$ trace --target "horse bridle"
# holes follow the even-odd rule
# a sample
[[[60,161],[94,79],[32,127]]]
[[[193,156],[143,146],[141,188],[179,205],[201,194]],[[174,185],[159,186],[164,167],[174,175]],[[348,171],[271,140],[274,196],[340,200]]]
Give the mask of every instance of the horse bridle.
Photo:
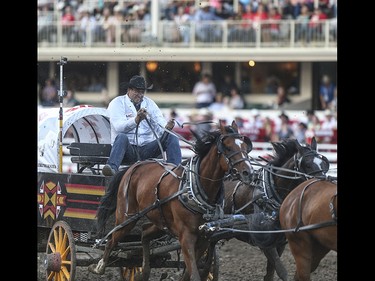
[[[223,155],[225,160],[227,163],[229,167],[230,175],[235,178],[238,178],[239,174],[239,171],[234,166],[241,162],[245,161],[249,161],[250,164],[250,159],[248,154],[252,149],[252,145],[251,140],[247,137],[243,135],[236,133],[231,133],[229,134],[224,134],[220,136],[217,140],[217,142],[218,154],[219,154]],[[242,150],[232,152],[227,154],[225,152],[225,146],[223,142],[226,137],[232,137],[236,139],[240,139],[244,141],[248,147],[247,151],[240,149]],[[243,153],[247,156],[245,158],[241,158],[237,160],[233,161],[232,160],[231,158],[239,153]]]
[[[301,157],[297,158],[299,153],[295,154],[294,156],[295,170],[299,172],[301,172],[308,175],[311,175],[322,172],[325,174],[328,172],[329,166],[330,164],[328,158],[319,153],[318,154],[315,150],[311,150],[307,152],[302,154]],[[315,158],[319,158],[324,162],[327,164],[328,168],[325,170],[319,170],[312,172],[308,173],[305,171],[303,171],[302,164],[303,159],[308,156],[312,156]]]

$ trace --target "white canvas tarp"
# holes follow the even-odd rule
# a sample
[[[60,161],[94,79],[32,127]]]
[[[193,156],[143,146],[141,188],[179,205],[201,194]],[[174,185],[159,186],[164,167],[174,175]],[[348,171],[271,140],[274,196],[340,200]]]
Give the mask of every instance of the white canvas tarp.
[[[94,143],[110,143],[110,126],[108,114],[106,109],[87,105],[81,105],[70,108],[63,108],[63,118],[62,135],[63,137],[72,138],[77,142]],[[59,108],[38,108],[38,172],[59,172],[59,137],[60,129]]]

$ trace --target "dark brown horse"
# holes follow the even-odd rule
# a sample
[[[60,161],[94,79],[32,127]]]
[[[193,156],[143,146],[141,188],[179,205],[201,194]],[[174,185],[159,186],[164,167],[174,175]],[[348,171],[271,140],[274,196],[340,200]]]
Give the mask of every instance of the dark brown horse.
[[[103,197],[97,213],[100,234],[108,216],[116,209],[116,227],[108,234],[113,234],[105,246],[105,250],[102,258],[97,265],[95,264],[89,266],[89,270],[94,273],[103,274],[112,250],[130,231],[141,217],[146,216],[152,224],[147,226],[142,232],[143,256],[143,280],[148,280],[150,274],[148,242],[163,231],[167,231],[178,238],[187,270],[183,280],[201,281],[198,269],[197,262],[206,250],[208,246],[208,241],[200,236],[198,227],[207,220],[219,218],[223,213],[223,180],[227,173],[247,183],[252,181],[253,171],[248,154],[253,149],[250,139],[238,133],[237,124],[233,121],[230,127],[221,125],[219,129],[208,132],[201,137],[193,132],[196,139],[193,150],[197,153],[185,166],[177,166],[155,160],[140,161],[133,165],[126,171],[121,171],[114,176],[108,188],[108,192]]]
[[[296,267],[296,272],[294,276],[294,280],[303,281],[310,281],[310,274],[316,270],[321,260],[332,250],[337,252],[337,181],[329,180],[311,179],[302,183],[287,195],[280,208],[279,218],[282,229],[287,230],[294,230],[285,233],[290,249],[295,261]]]
[[[257,171],[258,177],[251,185],[238,181],[224,180],[225,200],[224,210],[225,214],[242,214],[247,215],[251,214],[258,215],[258,218],[250,222],[250,229],[257,230],[274,230],[279,228],[277,216],[267,224],[263,222],[264,228],[260,229],[256,223],[264,219],[263,214],[277,214],[281,203],[288,193],[299,184],[309,178],[321,176],[325,177],[325,175],[329,168],[329,163],[328,159],[317,152],[317,143],[314,137],[310,145],[301,145],[296,139],[289,139],[278,142],[271,142],[274,152],[273,159]],[[286,270],[280,259],[280,257],[285,247],[285,237],[283,233],[237,233],[233,237],[256,247],[257,246],[263,251],[267,258],[267,272],[263,280],[268,281],[273,280],[275,269],[279,277],[283,280],[287,280],[288,275]]]

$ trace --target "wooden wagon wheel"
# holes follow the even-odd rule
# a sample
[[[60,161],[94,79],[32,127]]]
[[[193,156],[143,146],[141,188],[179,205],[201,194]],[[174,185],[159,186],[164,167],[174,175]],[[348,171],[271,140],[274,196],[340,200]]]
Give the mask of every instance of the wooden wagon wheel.
[[[62,221],[57,221],[54,225],[51,230],[48,238],[46,250],[46,258],[45,262],[46,268],[46,281],[73,281],[75,277],[76,267],[76,257],[75,244],[73,235],[72,231],[70,227],[66,222]]]
[[[120,271],[121,277],[123,281],[135,281],[136,279],[136,275],[141,273],[142,271],[142,267],[120,267]]]

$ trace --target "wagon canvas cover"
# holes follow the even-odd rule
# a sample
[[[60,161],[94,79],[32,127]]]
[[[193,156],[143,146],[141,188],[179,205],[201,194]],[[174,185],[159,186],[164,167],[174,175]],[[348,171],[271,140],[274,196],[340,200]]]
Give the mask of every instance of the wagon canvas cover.
[[[78,106],[63,109],[63,118],[62,135],[65,136],[68,130],[73,134],[75,142],[96,143],[110,143],[110,124],[106,108],[95,107],[88,105],[78,105]],[[59,135],[60,129],[59,108],[42,108],[38,108],[38,163],[38,172],[58,172],[59,158]]]

